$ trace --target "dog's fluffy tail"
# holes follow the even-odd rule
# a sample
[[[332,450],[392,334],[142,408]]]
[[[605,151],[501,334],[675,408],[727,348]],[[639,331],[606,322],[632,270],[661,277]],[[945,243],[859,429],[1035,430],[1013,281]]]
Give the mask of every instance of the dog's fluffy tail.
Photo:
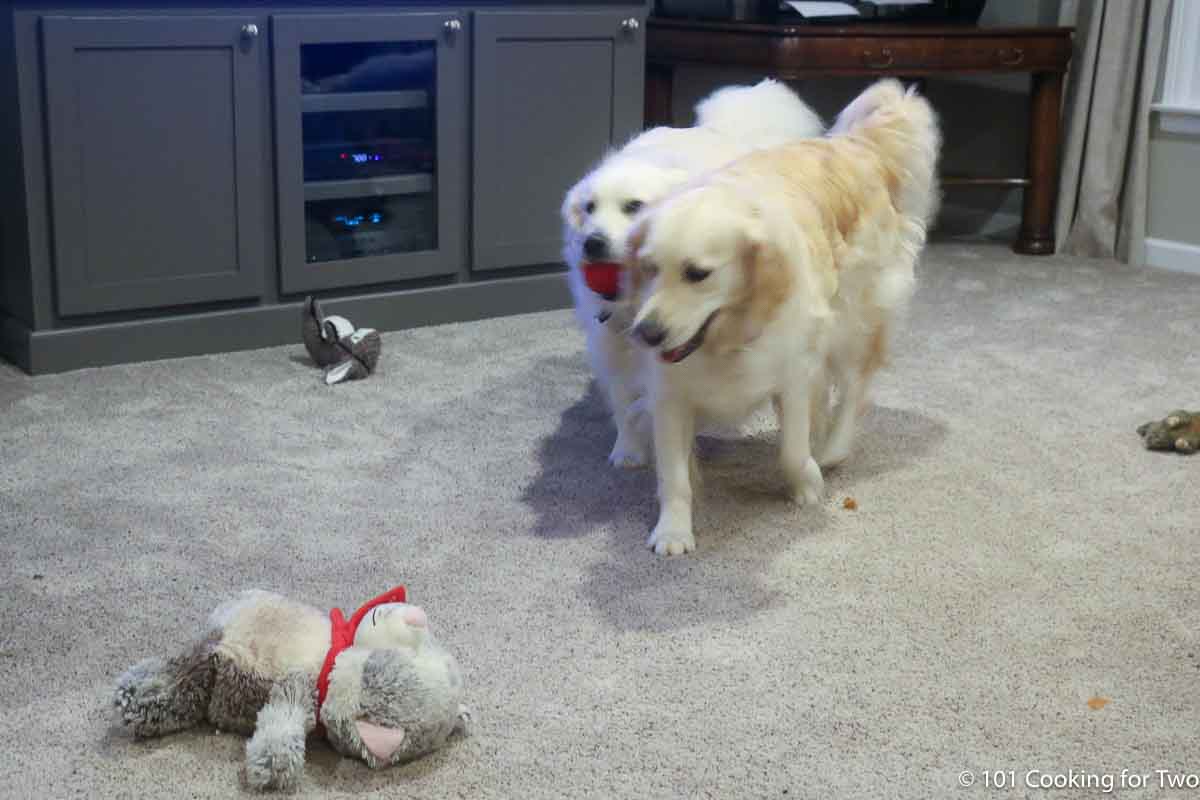
[[[766,79],[753,86],[730,86],[717,90],[696,105],[697,126],[707,128],[740,142],[764,148],[782,145],[798,139],[817,137],[824,133],[825,127],[820,117],[791,90],[784,84],[772,79]]]
[[[885,79],[877,82],[864,91],[841,112],[830,131],[831,136],[857,137],[868,141],[883,159],[888,170],[899,178],[897,204],[901,212],[927,226],[937,211],[939,196],[936,174],[941,138],[937,117],[930,104],[911,87],[907,91],[896,79]]]

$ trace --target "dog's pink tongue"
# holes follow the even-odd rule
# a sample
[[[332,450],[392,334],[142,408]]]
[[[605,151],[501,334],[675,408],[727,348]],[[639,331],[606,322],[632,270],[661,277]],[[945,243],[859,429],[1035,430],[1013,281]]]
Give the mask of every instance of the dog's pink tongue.
[[[671,363],[677,363],[682,359],[686,345],[685,346],[661,353],[661,358],[664,362]]]

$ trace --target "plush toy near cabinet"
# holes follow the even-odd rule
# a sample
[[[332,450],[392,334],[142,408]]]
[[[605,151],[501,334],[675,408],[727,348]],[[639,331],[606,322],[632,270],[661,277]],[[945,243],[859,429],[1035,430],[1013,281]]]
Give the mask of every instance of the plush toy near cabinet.
[[[430,635],[425,611],[406,602],[404,587],[397,587],[362,606],[347,622],[337,608],[327,616],[315,608],[270,592],[250,590],[214,610],[201,637],[173,658],[146,658],[119,677],[113,699],[123,723],[139,738],[157,737],[206,723],[252,736],[246,744],[245,783],[255,789],[294,789],[303,774],[306,735],[319,729],[338,752],[378,768],[415,759],[444,745],[451,736],[466,733],[469,713],[461,703],[463,691],[459,664]]]
[[[301,333],[307,351],[317,365],[326,369],[325,383],[331,385],[345,381],[366,378],[374,372],[378,363],[382,347],[380,334],[374,328],[355,328],[346,318],[339,316],[325,316],[316,298],[307,297],[302,308]]]

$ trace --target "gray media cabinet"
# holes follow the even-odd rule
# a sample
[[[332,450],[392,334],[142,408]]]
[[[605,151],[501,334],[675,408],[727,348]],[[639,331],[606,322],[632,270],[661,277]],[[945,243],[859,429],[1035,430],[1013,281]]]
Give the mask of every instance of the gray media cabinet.
[[[642,124],[645,4],[625,2],[414,4],[392,2],[350,7],[254,2],[228,7],[74,3],[0,2],[0,354],[33,374],[115,363],[298,342],[300,304],[307,293],[320,296],[329,311],[384,330],[562,307],[569,301],[561,272],[559,207],[564,190],[610,147],[638,131]]]

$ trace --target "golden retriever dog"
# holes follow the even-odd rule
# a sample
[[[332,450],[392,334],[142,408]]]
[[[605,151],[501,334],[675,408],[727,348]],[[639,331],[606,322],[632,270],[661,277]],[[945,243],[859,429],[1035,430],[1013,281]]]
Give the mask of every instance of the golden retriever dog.
[[[928,102],[892,79],[872,85],[842,112],[829,135],[756,152],[697,178],[641,213],[630,233],[622,291],[635,304],[634,335],[644,345],[642,365],[651,410],[661,514],[647,544],[659,554],[684,554],[694,549],[691,461],[697,425],[733,422],[770,400],[778,417],[781,460],[793,499],[799,504],[819,502],[824,486],[820,464],[831,465],[846,458],[871,377],[885,360],[891,325],[913,292],[915,267],[938,199],[935,176],[940,140],[936,117]],[[829,435],[810,438],[812,420],[823,421],[829,381],[836,385],[839,402],[831,411]]]
[[[627,334],[632,318],[626,305],[589,287],[584,274],[591,267],[606,267],[616,273],[627,248],[627,234],[640,210],[699,174],[757,150],[825,133],[821,119],[787,85],[768,79],[752,86],[726,86],[696,104],[696,125],[689,128],[657,127],[642,133],[608,155],[567,192],[562,209],[564,228],[564,256],[578,320],[587,337],[587,351],[594,375],[609,404],[618,433],[608,460],[615,466],[630,468],[644,466],[649,458],[642,399],[644,389],[637,377],[638,352]]]

